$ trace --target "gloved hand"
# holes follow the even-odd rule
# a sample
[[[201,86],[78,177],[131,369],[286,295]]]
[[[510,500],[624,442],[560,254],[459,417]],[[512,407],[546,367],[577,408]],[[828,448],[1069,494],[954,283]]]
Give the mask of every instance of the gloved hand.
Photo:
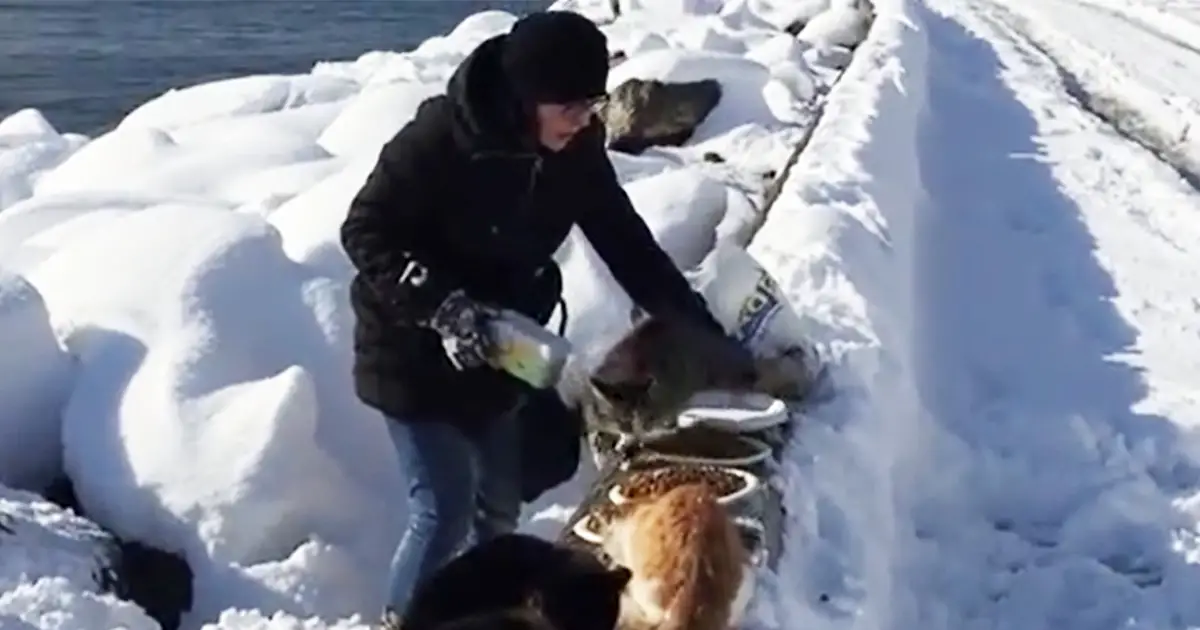
[[[496,315],[497,311],[472,299],[461,290],[455,290],[439,306],[430,319],[429,326],[441,336],[443,348],[449,360],[457,369],[461,370],[485,365],[493,349],[493,342],[486,328],[487,321]]]

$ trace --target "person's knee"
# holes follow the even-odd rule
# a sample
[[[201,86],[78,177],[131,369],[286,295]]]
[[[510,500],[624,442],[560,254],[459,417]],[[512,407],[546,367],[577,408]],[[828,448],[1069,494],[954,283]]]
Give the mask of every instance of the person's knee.
[[[412,535],[426,541],[430,549],[436,553],[448,554],[464,540],[468,537],[472,525],[473,509],[472,494],[465,492],[443,492],[440,497],[429,493],[425,496],[418,494],[410,504],[411,513],[408,526]]]

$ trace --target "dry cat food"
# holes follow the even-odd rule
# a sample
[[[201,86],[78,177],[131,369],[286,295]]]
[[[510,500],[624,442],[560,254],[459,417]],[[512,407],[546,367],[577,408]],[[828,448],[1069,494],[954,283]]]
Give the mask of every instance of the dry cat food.
[[[592,506],[584,517],[579,521],[574,529],[577,536],[584,538],[592,538],[589,542],[597,542],[601,534],[608,525],[628,511],[630,504],[619,505],[606,501]]]
[[[620,493],[625,499],[633,500],[660,495],[676,487],[692,483],[700,482],[707,483],[721,498],[734,493],[745,487],[745,481],[727,470],[713,466],[685,465],[658,468],[635,473],[620,483]]]
[[[628,511],[628,506],[615,504],[605,501],[606,502],[598,503],[591,508],[590,513],[592,517],[597,519],[602,523],[607,523],[620,516]]]
[[[699,426],[683,430],[669,437],[654,441],[648,448],[651,452],[678,457],[694,457],[708,459],[742,459],[759,455],[759,446],[732,433],[703,426]]]
[[[602,527],[607,525],[617,518],[625,514],[630,507],[626,504],[618,505],[608,501],[604,501],[591,507],[585,519],[591,519],[588,528],[594,531],[598,531],[596,527]]]

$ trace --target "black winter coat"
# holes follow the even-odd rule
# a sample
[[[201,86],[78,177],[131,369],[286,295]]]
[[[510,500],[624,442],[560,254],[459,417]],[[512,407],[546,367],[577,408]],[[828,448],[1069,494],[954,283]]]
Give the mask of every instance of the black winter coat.
[[[422,325],[449,292],[459,287],[476,300],[516,310],[546,324],[561,297],[562,277],[552,256],[577,224],[618,281],[639,306],[651,314],[695,317],[719,329],[701,299],[657,243],[623,191],[605,151],[603,126],[596,120],[559,153],[538,149],[530,132],[532,115],[522,108],[505,84],[498,62],[504,34],[483,42],[457,69],[444,93],[422,102],[414,118],[383,147],[375,167],[352,202],[341,230],[342,245],[358,272],[351,286],[351,304],[356,315],[354,375],[357,393],[364,402],[399,420],[446,420],[466,427],[510,410],[527,390],[522,382],[488,366],[457,372],[444,355],[438,335]]]

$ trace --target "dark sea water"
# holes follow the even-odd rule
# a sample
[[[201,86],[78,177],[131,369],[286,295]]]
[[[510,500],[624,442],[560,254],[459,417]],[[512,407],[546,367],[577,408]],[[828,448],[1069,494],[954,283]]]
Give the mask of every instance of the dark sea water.
[[[409,50],[431,35],[446,33],[467,15],[486,9],[502,9],[519,15],[548,7],[551,0],[0,0],[0,118],[22,107],[38,107],[60,132],[91,133],[112,125],[135,106],[171,88],[214,79],[259,73],[304,73],[321,60],[350,60],[369,50]]]

